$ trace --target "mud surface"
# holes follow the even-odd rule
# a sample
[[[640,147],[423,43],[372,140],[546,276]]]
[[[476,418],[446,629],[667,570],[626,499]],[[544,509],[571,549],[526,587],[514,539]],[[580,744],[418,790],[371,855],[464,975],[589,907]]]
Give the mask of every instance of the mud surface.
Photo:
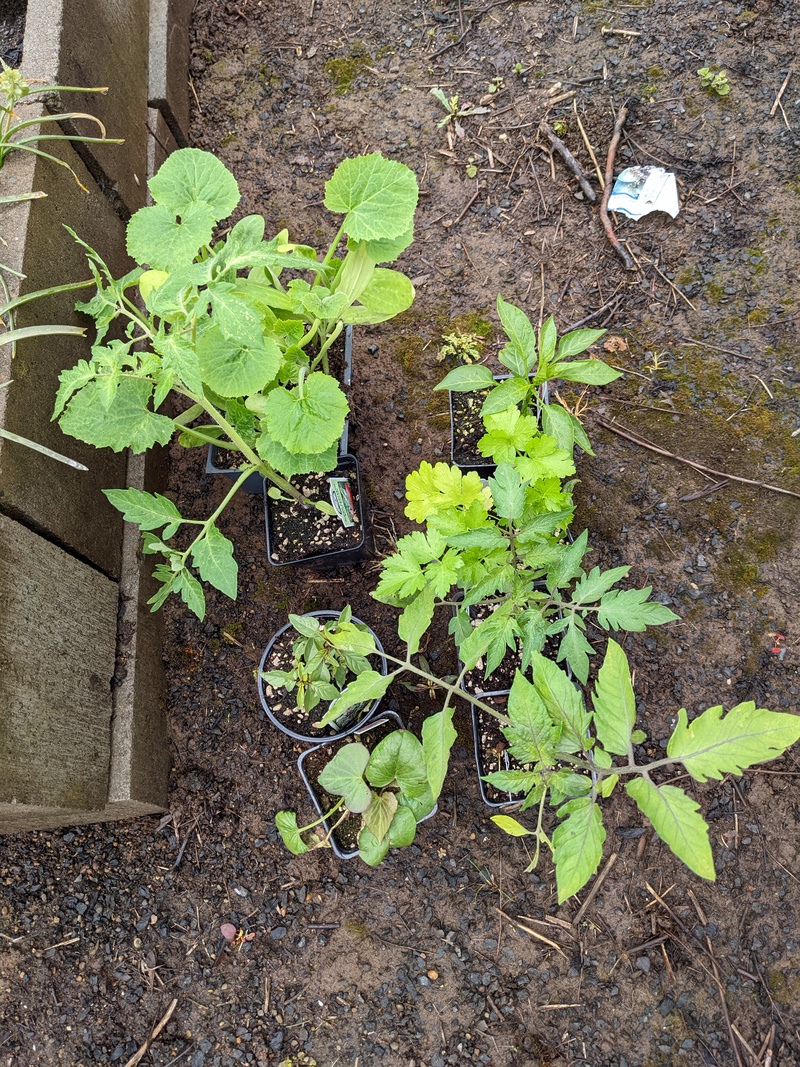
[[[758,0],[751,10],[728,2],[418,4],[389,0],[309,3],[197,0],[193,34],[194,144],[218,152],[241,181],[241,213],[264,212],[269,228],[322,248],[337,226],[322,206],[323,184],[343,156],[377,149],[414,167],[422,190],[414,244],[400,263],[418,287],[415,305],[400,321],[360,332],[355,339],[350,443],[362,466],[377,557],[410,527],[399,498],[413,465],[450,456],[446,398],[430,390],[448,368],[435,357],[443,334],[459,330],[481,336],[490,365],[497,351],[496,294],[566,328],[592,314],[609,329],[605,354],[626,376],[605,389],[574,396],[597,455],[580,459],[578,530],[589,527],[596,563],[631,566],[630,584],[650,584],[682,622],[624,641],[636,674],[640,716],[658,756],[681,705],[692,711],[751,698],[768,707],[798,711],[800,500],[766,488],[710,476],[619,437],[609,423],[713,469],[798,492],[800,487],[800,359],[797,354],[800,83],[796,74],[772,108],[800,42],[800,14],[792,1]],[[393,652],[394,612],[368,598],[377,576],[373,564],[327,574],[265,565],[262,502],[241,493],[223,522],[237,545],[242,594],[235,605],[212,593],[204,624],[171,604],[166,647],[173,768],[169,819],[19,836],[3,841],[0,1064],[126,1064],[176,998],[176,1008],[142,1063],[432,1067],[479,1062],[493,1067],[800,1064],[800,809],[796,753],[736,780],[691,787],[711,827],[717,884],[688,875],[621,794],[608,801],[605,861],[616,858],[597,895],[557,906],[553,873],[545,859],[529,874],[525,843],[502,836],[480,802],[466,711],[437,817],[422,825],[416,843],[373,870],[319,851],[295,860],[280,847],[272,819],[280,807],[314,810],[298,793],[297,750],[263,721],[252,675],[263,648],[289,612],[351,604]],[[550,159],[537,125],[546,116],[598,184],[581,125],[602,169],[617,110],[627,99],[630,109],[617,163],[663,163],[678,174],[681,214],[616,222],[636,261],[626,272],[560,158]],[[185,513],[205,516],[226,490],[203,474],[203,457],[175,454],[172,489]],[[416,727],[431,707],[429,693],[399,689],[389,700]],[[454,667],[443,620],[423,652],[443,674]],[[728,95],[705,93],[696,70],[715,63],[727,71]],[[430,87],[458,97],[458,110],[489,109],[449,121]],[[256,936],[236,946],[219,935],[224,921]]]

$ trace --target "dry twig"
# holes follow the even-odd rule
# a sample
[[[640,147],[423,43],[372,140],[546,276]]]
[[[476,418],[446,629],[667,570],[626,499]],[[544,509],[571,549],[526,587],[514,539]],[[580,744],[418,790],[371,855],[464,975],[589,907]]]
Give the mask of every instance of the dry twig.
[[[178,1003],[178,999],[174,998],[163,1017],[153,1028],[149,1036],[139,1049],[126,1063],[124,1067],[136,1067],[145,1055],[150,1047],[169,1021]]]
[[[525,933],[542,942],[554,949],[565,959],[567,959],[566,955],[559,945],[555,942],[547,938],[543,935],[515,919],[500,909],[496,908],[499,914]]]
[[[548,139],[554,148],[559,154],[568,168],[577,179],[584,194],[589,201],[595,202],[596,195],[580,165],[564,143],[555,133],[546,121],[542,120],[539,125],[539,129]]]
[[[619,109],[608,151],[605,172],[605,185],[599,209],[601,221],[607,238],[627,270],[632,270],[635,266],[629,252],[622,245],[617,238],[608,215],[608,203],[613,185],[613,175],[616,150],[619,142],[623,127],[628,115],[627,107],[623,106]]]
[[[573,920],[573,926],[578,924],[581,920],[597,894],[606,878],[614,865],[618,857],[618,853],[612,853],[603,869],[596,879],[586,899],[579,909]]]
[[[775,100],[769,113],[770,118],[774,117],[781,103],[781,99],[787,87],[793,72],[790,68],[779,90]]]
[[[795,492],[760,481],[737,476],[716,470],[698,462],[681,456],[668,450],[659,447],[651,442],[598,417],[596,421],[604,428],[634,443],[666,457],[688,465],[698,471],[713,475],[716,477],[730,480],[787,495],[800,499],[800,493]]]

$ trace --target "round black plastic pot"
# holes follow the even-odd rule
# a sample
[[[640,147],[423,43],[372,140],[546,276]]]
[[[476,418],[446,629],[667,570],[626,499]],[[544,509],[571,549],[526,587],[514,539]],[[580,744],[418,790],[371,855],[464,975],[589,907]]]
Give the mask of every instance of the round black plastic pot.
[[[349,531],[338,525],[335,519],[307,506],[285,499],[274,500],[269,494],[269,483],[264,483],[264,495],[267,553],[268,561],[274,566],[308,564],[320,569],[328,569],[364,561],[370,554],[367,545],[368,513],[357,460],[352,454],[340,456],[336,469],[325,476],[315,475],[298,476],[292,483],[302,491],[305,483],[313,477],[315,481],[315,493],[319,494],[319,484],[333,478],[345,478],[351,490],[356,519]],[[293,518],[308,525],[305,533],[291,540],[282,537],[278,528]],[[326,536],[334,539],[329,546],[324,545]]]
[[[346,740],[358,740],[370,747],[370,734],[378,734],[372,738],[372,747],[387,734],[397,729],[405,729],[404,723],[395,712],[386,710],[367,724],[353,732]],[[309,775],[306,765],[324,751],[330,751],[331,759],[335,753],[335,747],[326,743],[307,750],[299,756],[297,766],[318,815],[322,816],[336,798],[319,796],[317,790]],[[324,819],[322,825],[329,838],[332,850],[339,859],[348,860],[356,858],[359,853],[358,848],[348,848],[337,835],[337,830],[331,831],[331,824]],[[438,803],[421,821],[426,821],[434,816],[438,810]],[[334,813],[333,820],[337,817],[338,813]],[[360,818],[354,814],[353,819]],[[327,807],[322,807],[327,802]]]
[[[287,623],[273,635],[262,655],[257,674],[257,686],[263,710],[269,721],[286,735],[306,745],[318,746],[343,739],[358,730],[374,716],[378,709],[380,701],[376,700],[360,708],[349,709],[347,723],[338,731],[333,724],[327,728],[330,732],[303,733],[292,728],[274,711],[261,672],[270,669],[270,659],[276,646],[286,634],[295,633],[291,623]],[[323,620],[339,618],[340,612],[331,610],[320,610],[306,613],[310,616]],[[352,621],[366,627],[372,637],[379,652],[383,653],[383,646],[375,633],[358,618],[353,617]],[[387,672],[386,661],[381,655],[375,667],[384,676]],[[315,717],[321,718],[325,711],[324,705],[320,705],[318,714],[315,708]]]

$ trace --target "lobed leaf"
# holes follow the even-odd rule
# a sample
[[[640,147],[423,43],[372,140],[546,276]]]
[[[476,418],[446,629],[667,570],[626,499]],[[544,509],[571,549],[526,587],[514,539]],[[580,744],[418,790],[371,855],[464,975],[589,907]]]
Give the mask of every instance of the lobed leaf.
[[[168,539],[172,535],[183,520],[179,510],[173,501],[159,494],[151,494],[131,487],[123,490],[117,489],[103,490],[104,494],[116,509],[123,513],[124,520],[138,525],[141,530],[154,530],[166,525],[171,532],[165,531],[163,536]]]
[[[398,621],[398,633],[400,638],[407,646],[409,656],[418,652],[421,639],[428,629],[432,621],[434,608],[434,593],[430,587],[426,587],[406,606]]]
[[[720,779],[727,773],[739,774],[755,764],[776,758],[800,739],[800,715],[780,713],[756,707],[755,702],[745,702],[734,707],[723,717],[722,706],[709,708],[689,724],[686,709],[679,709],[677,724],[667,746],[667,756],[682,763],[695,780],[703,782],[711,778]]]
[[[240,199],[238,186],[235,179],[222,162],[209,152],[192,148],[186,148],[172,152],[148,183],[154,202],[163,206],[177,216],[183,216],[196,202],[206,205],[215,222],[225,218],[233,212]]]
[[[167,444],[172,436],[174,425],[172,420],[151,411],[148,406],[154,388],[149,381],[125,378],[120,382],[114,402],[108,410],[104,410],[99,398],[100,391],[96,381],[91,381],[75,394],[59,419],[62,431],[99,448],[108,446],[117,453],[128,447],[135,453],[145,452],[156,444]]]
[[[602,596],[597,612],[597,621],[605,628],[615,630],[622,629],[634,632],[644,631],[648,626],[663,624],[680,619],[669,608],[657,602],[647,600],[653,588],[649,586],[641,589],[627,590],[612,590]]]
[[[336,380],[321,372],[315,372],[308,375],[301,388],[286,389],[278,388],[271,390],[266,397],[265,425],[272,438],[280,442],[289,452],[305,454],[323,452],[340,439],[349,407],[346,397]]]
[[[193,562],[202,580],[207,582],[222,592],[233,600],[237,599],[238,567],[233,555],[233,543],[221,533],[213,523],[207,528],[205,536],[194,545],[191,553]]]
[[[343,227],[346,233],[355,240],[371,241],[399,237],[407,233],[412,224],[418,198],[418,187],[416,177],[408,167],[397,161],[385,159],[379,152],[366,155],[344,159],[325,186],[324,204],[328,210],[345,215]]]

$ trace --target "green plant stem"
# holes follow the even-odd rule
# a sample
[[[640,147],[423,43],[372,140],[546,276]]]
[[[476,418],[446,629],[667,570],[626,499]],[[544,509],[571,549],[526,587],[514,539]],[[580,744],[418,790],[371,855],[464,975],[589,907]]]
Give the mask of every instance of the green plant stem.
[[[321,844],[328,844],[334,832],[346,819],[352,813],[346,808],[337,820],[330,828],[325,835]],[[323,818],[328,818],[344,801],[343,796],[340,800]],[[322,822],[322,819],[317,821]]]
[[[240,451],[251,464],[268,478],[274,484],[293,499],[308,506],[315,507],[315,502],[308,500],[286,479],[259,457],[241,437],[234,428],[215,407],[203,398],[194,395],[187,390],[181,390],[176,387],[175,391],[185,396],[201,407],[217,424],[229,438],[236,450]]]
[[[503,725],[510,726],[511,722],[507,716],[503,715],[473,695],[459,688],[458,683],[464,675],[466,667],[455,684],[448,683],[437,677],[414,666],[409,659],[402,660],[376,648],[375,652],[385,660],[399,665],[398,669],[391,674],[394,679],[405,670],[448,692],[448,697],[457,697],[463,699],[493,717]]]
[[[329,811],[322,815],[315,821],[303,827],[299,828],[299,832],[301,835],[321,824],[340,808],[344,802],[344,797],[340,797]]]
[[[339,321],[333,331],[328,335],[319,352],[311,365],[312,371],[322,359],[324,373],[329,372],[327,353],[329,349],[334,342],[340,335],[344,327],[344,323]]]
[[[323,267],[328,266],[336,251],[343,235],[345,231],[345,223],[343,222],[336,234],[322,262]],[[321,276],[322,272],[321,270],[315,277],[312,287],[315,285]]]

